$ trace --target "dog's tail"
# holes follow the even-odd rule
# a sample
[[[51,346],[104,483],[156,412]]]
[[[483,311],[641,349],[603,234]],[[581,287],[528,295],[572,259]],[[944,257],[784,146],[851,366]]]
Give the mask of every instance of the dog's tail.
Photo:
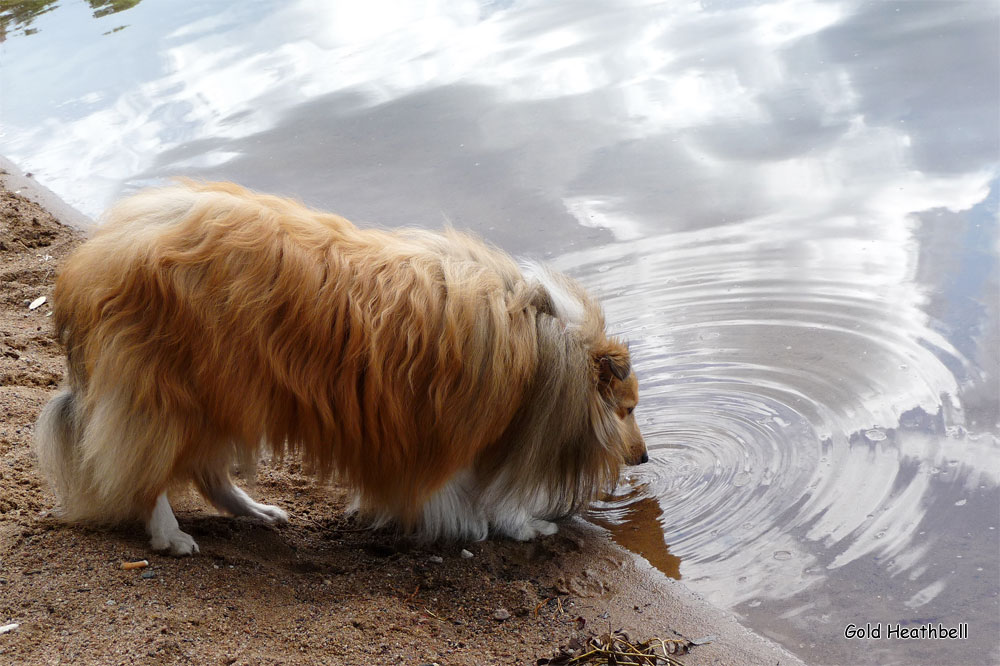
[[[88,417],[83,407],[80,393],[72,388],[63,388],[43,409],[36,423],[34,445],[41,470],[52,486],[60,505],[56,512],[63,519],[74,522],[111,523],[135,517],[137,513],[135,501],[109,492],[107,474],[100,471],[110,461],[97,459],[85,453],[87,447],[83,441],[87,434]],[[109,458],[107,454],[98,458]]]
[[[49,401],[39,416],[35,430],[35,449],[41,469],[52,485],[62,506],[61,514],[70,519],[75,519],[78,508],[89,505],[86,477],[80,455],[79,441],[82,427],[82,422],[77,395],[69,388],[65,388]]]

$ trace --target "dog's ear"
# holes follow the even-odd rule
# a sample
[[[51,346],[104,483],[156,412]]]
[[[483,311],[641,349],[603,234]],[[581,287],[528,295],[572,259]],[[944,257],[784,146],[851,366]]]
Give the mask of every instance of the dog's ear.
[[[613,344],[595,353],[595,360],[598,370],[599,385],[608,386],[614,378],[625,380],[629,375],[631,371],[629,352],[627,348],[619,344]]]
[[[532,286],[530,304],[535,307],[537,312],[541,314],[545,314],[554,317],[556,316],[556,308],[549,293],[540,282]]]

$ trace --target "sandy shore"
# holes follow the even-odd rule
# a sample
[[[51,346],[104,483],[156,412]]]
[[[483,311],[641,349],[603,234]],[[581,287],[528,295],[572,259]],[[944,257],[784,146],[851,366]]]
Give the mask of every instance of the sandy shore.
[[[49,302],[31,311],[27,304],[50,293],[60,262],[82,240],[85,218],[6,163],[0,167],[0,314],[0,626],[17,622],[18,628],[0,635],[0,663],[286,664],[343,663],[531,664],[586,634],[622,628],[635,638],[714,638],[677,659],[685,664],[801,664],[794,656],[741,626],[734,617],[700,600],[679,583],[662,576],[644,560],[615,546],[604,531],[580,519],[564,526],[558,535],[523,544],[505,541],[414,547],[386,533],[366,531],[344,517],[345,495],[341,488],[313,484],[294,461],[263,465],[249,492],[290,512],[292,523],[279,529],[249,520],[216,516],[196,496],[179,497],[176,505],[181,526],[200,542],[201,556],[179,559],[152,554],[139,524],[103,531],[64,525],[50,515],[54,499],[37,473],[30,447],[34,418],[62,380],[62,354],[51,334]],[[150,563],[146,569],[121,570],[121,562],[143,559]]]

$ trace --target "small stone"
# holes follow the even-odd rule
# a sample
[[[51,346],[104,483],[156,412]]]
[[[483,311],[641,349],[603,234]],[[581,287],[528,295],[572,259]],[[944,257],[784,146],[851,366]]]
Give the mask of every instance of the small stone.
[[[504,608],[500,608],[496,610],[493,616],[494,619],[500,621],[504,621],[510,618],[511,616],[510,612]]]
[[[462,549],[460,554],[462,558],[469,559],[473,557],[473,553],[465,549]]]
[[[20,627],[19,623],[13,623],[0,626],[0,634],[5,634],[16,630]]]
[[[429,557],[429,561],[433,563],[439,564],[443,563],[443,558],[439,556],[435,555],[433,555]]]
[[[113,600],[107,600],[106,603],[107,606],[112,606],[116,605],[116,602]]]
[[[28,306],[29,310],[35,310],[47,301],[45,296],[41,296],[31,302]]]
[[[143,579],[151,579],[156,578],[156,572],[152,571],[146,571],[142,573],[141,572],[140,577]]]

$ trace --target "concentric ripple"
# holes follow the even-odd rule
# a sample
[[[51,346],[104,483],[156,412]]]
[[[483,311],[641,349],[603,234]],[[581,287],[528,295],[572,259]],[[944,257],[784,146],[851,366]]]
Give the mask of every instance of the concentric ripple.
[[[617,497],[595,510],[595,521],[612,527],[615,536],[671,575],[679,575],[715,601],[732,607],[763,598],[785,599],[836,576],[834,571],[869,554],[892,560],[895,573],[908,572],[915,584],[925,584],[927,545],[917,530],[928,509],[931,478],[948,466],[954,480],[997,488],[996,467],[976,470],[975,462],[997,452],[993,435],[958,442],[943,434],[962,422],[958,381],[969,364],[929,323],[915,279],[915,260],[900,241],[898,225],[891,237],[880,237],[860,220],[840,219],[801,225],[759,220],[708,230],[650,238],[561,256],[554,265],[580,277],[603,301],[610,325],[628,335],[640,385],[638,417],[651,452],[651,463],[634,469]],[[627,534],[662,529],[664,544],[636,544]],[[654,499],[659,512],[644,505]]]

